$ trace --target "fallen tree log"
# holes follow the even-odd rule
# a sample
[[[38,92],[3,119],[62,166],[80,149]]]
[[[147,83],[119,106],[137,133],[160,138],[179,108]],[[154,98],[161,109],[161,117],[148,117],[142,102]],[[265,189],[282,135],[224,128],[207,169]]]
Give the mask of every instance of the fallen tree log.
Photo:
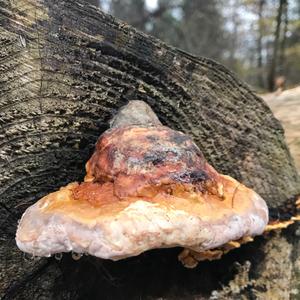
[[[93,149],[96,139],[108,126],[108,121],[120,107],[130,100],[137,99],[147,102],[155,111],[163,124],[191,135],[211,164],[221,172],[232,176],[253,188],[267,201],[272,215],[283,214],[283,208],[300,193],[300,180],[284,140],[282,127],[265,103],[223,66],[206,58],[197,58],[165,44],[136,30],[93,7],[77,1],[39,0],[0,0],[0,167],[1,258],[0,289],[2,299],[97,299],[101,297],[109,299],[138,299],[169,298],[226,299],[230,298],[288,299],[297,293],[300,264],[296,225],[283,232],[260,238],[228,254],[219,261],[201,263],[195,270],[185,270],[176,259],[179,249],[156,250],[121,262],[100,261],[92,257],[86,257],[74,262],[68,253],[58,262],[54,258],[25,261],[22,254],[15,246],[14,237],[17,221],[26,208],[42,196],[69,182],[82,179],[84,166]]]

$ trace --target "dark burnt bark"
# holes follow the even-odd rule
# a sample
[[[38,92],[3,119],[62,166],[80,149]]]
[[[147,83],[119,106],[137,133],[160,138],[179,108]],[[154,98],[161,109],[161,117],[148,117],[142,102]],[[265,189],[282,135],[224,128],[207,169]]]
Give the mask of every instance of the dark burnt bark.
[[[108,122],[119,107],[133,99],[143,100],[150,104],[164,124],[191,135],[199,146],[210,163],[219,171],[232,176],[252,187],[264,197],[270,207],[274,209],[299,193],[299,179],[284,140],[282,127],[272,114],[267,105],[229,71],[214,61],[195,57],[176,49],[169,47],[157,40],[137,31],[94,8],[79,1],[43,0],[0,0],[0,180],[0,219],[1,229],[0,292],[4,299],[120,299],[149,299],[161,297],[172,299],[209,298],[213,290],[220,289],[231,280],[233,288],[240,279],[239,289],[230,288],[214,293],[214,297],[258,297],[262,299],[274,291],[274,299],[285,299],[296,285],[298,250],[292,229],[276,237],[258,238],[254,242],[230,253],[219,261],[201,263],[197,269],[191,270],[184,269],[176,259],[179,249],[151,251],[138,257],[119,262],[101,261],[92,257],[85,257],[77,262],[73,261],[66,253],[61,261],[56,261],[52,258],[27,262],[14,244],[14,236],[17,220],[28,206],[44,195],[71,181],[82,179],[85,164],[93,149],[96,139],[108,126]],[[273,271],[278,260],[280,272]]]

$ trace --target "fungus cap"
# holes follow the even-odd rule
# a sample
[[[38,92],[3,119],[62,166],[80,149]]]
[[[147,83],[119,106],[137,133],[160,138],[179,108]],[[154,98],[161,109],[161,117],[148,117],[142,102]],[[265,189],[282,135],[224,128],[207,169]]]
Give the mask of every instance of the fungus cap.
[[[21,218],[16,235],[17,246],[23,251],[39,256],[49,256],[56,253],[72,251],[80,253],[86,253],[102,258],[115,260],[137,255],[150,249],[180,246],[197,251],[203,251],[216,248],[234,240],[261,234],[268,222],[268,208],[263,199],[256,193],[231,177],[220,174],[207,163],[198,147],[187,135],[161,125],[159,121],[149,106],[140,101],[132,101],[111,121],[112,128],[105,132],[99,139],[94,153],[86,165],[87,174],[83,183],[71,183],[57,191],[46,196],[27,209]]]

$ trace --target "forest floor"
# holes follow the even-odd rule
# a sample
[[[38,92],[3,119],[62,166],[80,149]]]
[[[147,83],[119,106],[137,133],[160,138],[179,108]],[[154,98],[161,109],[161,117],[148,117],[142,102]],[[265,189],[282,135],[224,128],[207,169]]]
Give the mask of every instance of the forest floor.
[[[300,173],[300,86],[284,91],[280,93],[277,92],[273,93],[263,94],[259,95],[265,100],[272,110],[276,118],[281,121],[285,131],[285,137],[291,153],[295,161],[295,163],[299,173]]]

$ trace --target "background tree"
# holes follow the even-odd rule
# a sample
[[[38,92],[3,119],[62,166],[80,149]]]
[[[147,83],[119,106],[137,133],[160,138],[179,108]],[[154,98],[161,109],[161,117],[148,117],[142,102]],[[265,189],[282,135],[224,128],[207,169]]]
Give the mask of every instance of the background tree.
[[[299,0],[282,1],[280,6],[280,0],[232,0],[228,1],[218,0],[209,1],[159,0],[156,7],[149,8],[149,0],[128,0],[124,1],[112,0],[104,0],[102,5],[103,9],[142,30],[153,35],[170,44],[196,55],[201,55],[215,59],[223,63],[252,85],[262,91],[269,88],[277,75],[284,75],[288,85],[294,85],[299,83],[300,66],[299,61]],[[280,12],[280,25],[278,22]]]
[[[285,57],[286,43],[288,27],[288,17],[289,19],[288,12],[288,0],[286,0],[283,5],[282,22],[283,23],[281,27],[282,27],[281,34],[280,48],[278,62],[278,67],[279,73],[283,75],[284,73]]]
[[[286,5],[286,0],[279,0],[278,6],[278,10],[276,20],[276,28],[274,34],[274,38],[272,50],[272,54],[270,62],[270,67],[268,77],[268,87],[270,91],[273,91],[275,86],[275,81],[276,73],[278,66],[278,52],[280,44],[280,35],[282,23],[282,18],[284,10],[284,8]]]
[[[264,10],[265,0],[259,0],[258,3],[258,29],[257,48],[257,59],[258,77],[258,81],[257,83],[260,88],[264,88],[264,84],[263,67],[263,37],[264,33],[263,14]]]
[[[224,49],[225,42],[223,26],[224,28],[224,21],[220,12],[220,8],[215,0],[209,1],[202,0],[196,1],[187,1],[182,2],[182,13],[181,26],[183,35],[183,39],[180,39],[180,43],[177,46],[194,54],[209,57],[214,59],[221,60]]]
[[[288,14],[289,18],[286,39],[285,46],[285,51],[284,68],[287,81],[290,84],[299,84],[300,64],[300,2],[298,1],[294,2],[290,0],[288,8]]]
[[[145,1],[143,0],[111,0],[110,4],[109,9],[112,14],[120,19],[128,22],[138,29],[145,31],[146,27],[147,17],[146,18],[147,12],[145,6]]]

